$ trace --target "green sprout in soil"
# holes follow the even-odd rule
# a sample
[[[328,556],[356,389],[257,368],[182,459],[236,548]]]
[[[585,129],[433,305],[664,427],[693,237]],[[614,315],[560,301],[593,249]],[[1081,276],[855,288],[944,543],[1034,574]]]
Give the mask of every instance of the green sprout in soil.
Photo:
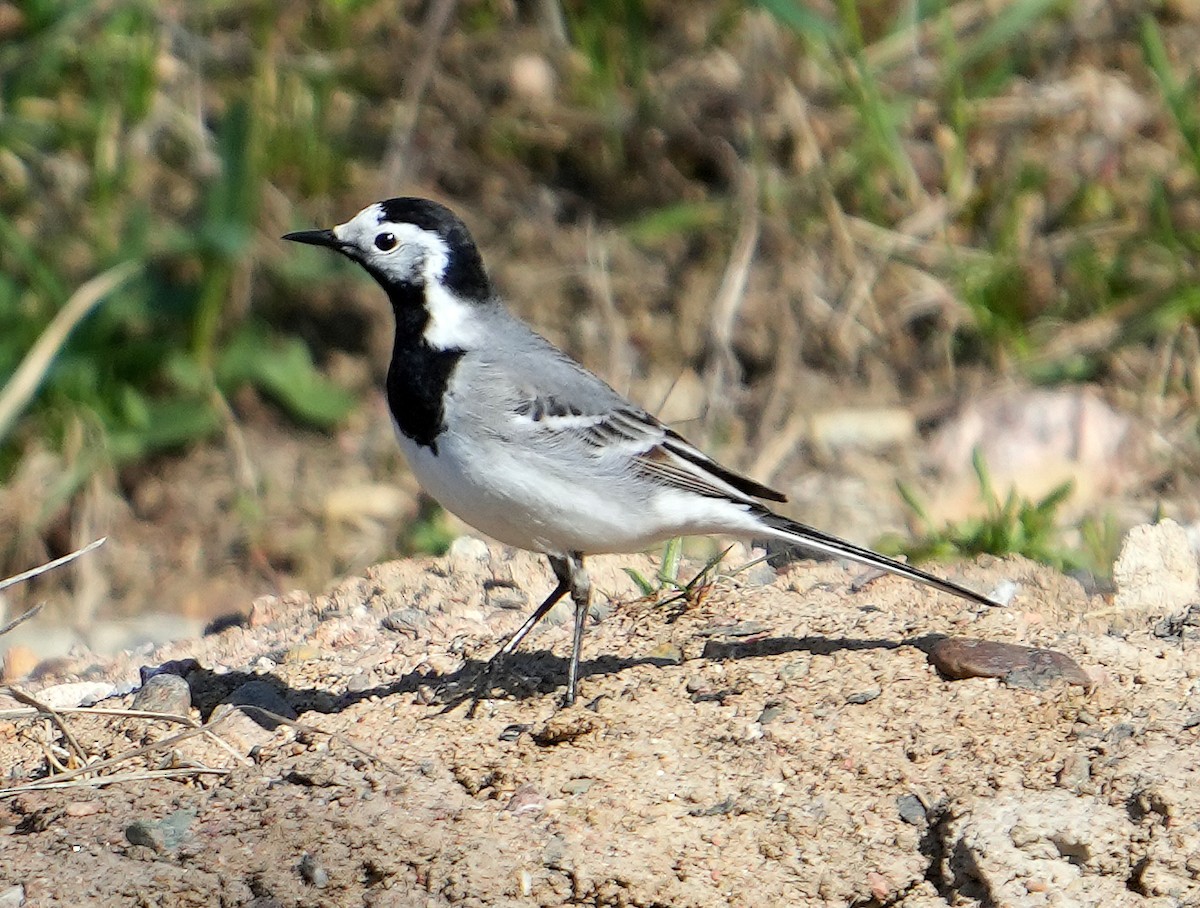
[[[1040,500],[1032,501],[1011,490],[1002,500],[997,493],[981,454],[977,450],[973,457],[973,466],[986,509],[984,515],[936,527],[917,495],[906,484],[898,483],[899,492],[922,526],[922,534],[910,541],[888,536],[879,543],[880,549],[889,554],[903,554],[915,562],[962,557],[969,558],[982,554],[998,556],[1019,555],[1064,571],[1079,570],[1089,566],[1084,555],[1062,545],[1059,527],[1059,510],[1072,492],[1072,483],[1068,481],[1056,487]]]

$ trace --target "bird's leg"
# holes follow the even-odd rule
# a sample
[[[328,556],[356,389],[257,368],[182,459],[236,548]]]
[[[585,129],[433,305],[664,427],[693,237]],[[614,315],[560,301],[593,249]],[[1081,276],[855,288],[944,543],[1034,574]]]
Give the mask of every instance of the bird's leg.
[[[573,596],[571,567],[568,559],[560,556],[548,556],[549,563],[558,581],[557,586],[526,621],[522,625],[504,644],[488,664],[495,662],[512,653],[537,624],[569,591]]]
[[[496,670],[508,655],[512,653],[537,624],[568,592],[572,592],[572,573],[568,558],[550,555],[548,559],[558,581],[556,587],[512,636],[501,647],[485,666],[480,676],[476,691],[476,701],[484,695]]]
[[[583,567],[583,555],[575,551],[567,560],[569,589],[575,608],[575,619],[572,649],[569,666],[567,690],[564,703],[569,706],[573,704],[576,698],[579,666],[583,634],[589,608],[591,595],[591,584],[589,576]]]

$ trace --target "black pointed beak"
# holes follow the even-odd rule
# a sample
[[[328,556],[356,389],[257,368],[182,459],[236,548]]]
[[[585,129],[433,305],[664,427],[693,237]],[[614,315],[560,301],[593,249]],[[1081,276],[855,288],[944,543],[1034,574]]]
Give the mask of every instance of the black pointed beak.
[[[284,235],[282,239],[310,245],[319,246],[340,250],[343,244],[334,234],[332,230],[326,229],[311,230],[292,232]]]

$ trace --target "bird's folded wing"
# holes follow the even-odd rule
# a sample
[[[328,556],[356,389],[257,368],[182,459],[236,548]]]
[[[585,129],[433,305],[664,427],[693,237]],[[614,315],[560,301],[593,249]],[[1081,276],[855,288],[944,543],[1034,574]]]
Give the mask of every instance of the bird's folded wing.
[[[648,413],[633,407],[619,407],[593,413],[554,397],[544,395],[523,400],[516,408],[515,418],[536,423],[540,432],[551,434],[562,432],[581,439],[603,457],[628,456],[631,470],[666,486],[710,497],[726,498],[751,504],[755,498],[785,502],[783,494],[736,473],[717,463]]]

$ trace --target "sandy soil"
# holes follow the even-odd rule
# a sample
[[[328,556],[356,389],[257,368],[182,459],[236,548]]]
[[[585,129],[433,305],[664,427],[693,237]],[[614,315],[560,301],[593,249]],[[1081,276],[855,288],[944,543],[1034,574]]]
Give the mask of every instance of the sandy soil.
[[[985,590],[1017,586],[1010,606],[980,612],[890,577],[869,581],[839,566],[799,563],[778,574],[760,567],[720,579],[692,604],[640,601],[623,567],[653,573],[653,561],[640,557],[595,559],[596,623],[588,629],[580,704],[560,709],[569,623],[557,615],[528,643],[472,717],[454,695],[550,584],[539,560],[465,540],[445,558],[385,563],[321,596],[263,597],[243,624],[203,638],[95,663],[85,655],[22,688],[61,704],[81,683],[133,690],[140,668],[183,658],[193,722],[207,722],[205,733],[150,718],[63,712],[73,744],[51,718],[16,715],[16,700],[0,718],[0,761],[13,788],[47,777],[51,766],[117,758],[94,771],[110,784],[23,791],[0,798],[0,905],[624,905],[1181,906],[1200,905],[1200,666],[1186,646],[1187,623],[1116,631],[1111,605],[1051,571],[1021,561],[987,562],[948,572]],[[1038,690],[993,679],[945,680],[926,656],[941,634],[1050,647],[1076,659],[1093,682],[1091,688],[1054,683]],[[230,701],[257,704],[298,720],[264,730]],[[99,705],[129,705],[132,692]]]

